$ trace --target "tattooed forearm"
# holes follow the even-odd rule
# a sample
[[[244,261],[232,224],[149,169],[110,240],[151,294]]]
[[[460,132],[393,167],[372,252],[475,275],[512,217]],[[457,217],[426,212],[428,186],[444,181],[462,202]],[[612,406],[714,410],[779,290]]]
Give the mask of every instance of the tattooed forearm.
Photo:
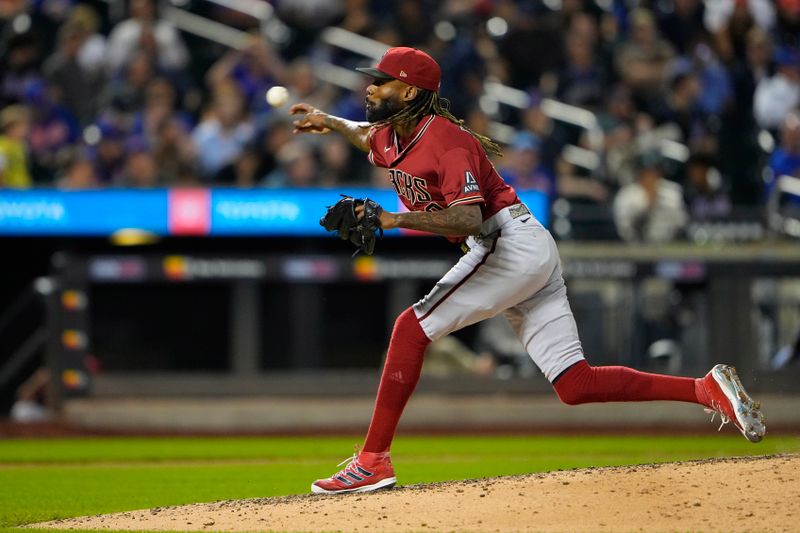
[[[400,213],[390,213],[391,219],[384,227],[389,226],[426,231],[448,236],[460,236],[477,235],[480,231],[482,220],[480,208],[474,204],[465,206],[456,206],[439,211],[429,212],[424,211]]]
[[[326,115],[324,121],[324,125],[334,131],[336,131],[343,135],[348,141],[361,150],[367,152],[369,151],[369,140],[368,136],[370,127],[368,123],[356,122],[331,115]]]

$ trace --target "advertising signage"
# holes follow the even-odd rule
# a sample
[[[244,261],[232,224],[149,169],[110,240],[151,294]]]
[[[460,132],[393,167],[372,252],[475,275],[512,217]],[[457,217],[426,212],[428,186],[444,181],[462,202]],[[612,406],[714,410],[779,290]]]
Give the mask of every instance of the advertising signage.
[[[76,191],[62,191],[42,189],[24,190],[0,190],[0,236],[58,236],[97,237],[110,236],[119,231],[138,230],[160,236],[287,236],[310,237],[323,236],[327,233],[318,223],[328,206],[336,202],[342,194],[373,199],[389,210],[398,211],[403,209],[393,190],[360,188],[334,189],[190,189],[153,189],[143,190],[115,189]],[[548,198],[539,192],[523,192],[519,195],[539,221],[548,226]],[[387,232],[388,237],[402,233],[394,230]]]

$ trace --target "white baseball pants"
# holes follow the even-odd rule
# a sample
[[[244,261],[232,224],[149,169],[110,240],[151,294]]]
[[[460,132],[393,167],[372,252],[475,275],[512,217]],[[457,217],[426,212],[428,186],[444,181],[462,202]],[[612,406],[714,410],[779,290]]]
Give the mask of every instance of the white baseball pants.
[[[426,335],[434,341],[452,332],[503,312],[533,361],[551,382],[570,366],[584,358],[576,326],[567,297],[558,250],[552,236],[529,212],[525,206],[517,204],[502,210],[483,223],[481,236],[468,238],[470,249],[422,300],[413,305],[413,309]]]

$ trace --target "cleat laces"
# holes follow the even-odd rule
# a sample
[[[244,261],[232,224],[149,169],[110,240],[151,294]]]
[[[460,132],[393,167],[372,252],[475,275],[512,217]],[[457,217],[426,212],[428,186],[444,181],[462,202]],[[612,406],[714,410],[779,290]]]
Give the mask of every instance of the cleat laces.
[[[356,461],[358,455],[354,453],[353,456],[350,457],[344,460],[337,464],[337,466],[341,466],[345,464],[347,464],[347,466],[341,471],[345,471],[350,465],[351,464]]]
[[[356,470],[355,466],[358,458],[358,454],[360,449],[360,447],[357,443],[354,447],[354,452],[352,456],[347,458],[339,463],[337,467],[344,465],[346,466],[330,478],[334,479],[338,476],[346,477],[347,472],[353,471],[355,474]]]
[[[357,458],[357,453],[352,456],[340,462],[337,466],[347,465],[345,467],[333,475],[330,479],[334,480],[340,477],[345,479],[349,479],[347,475],[348,472],[355,472],[355,466]]]
[[[722,428],[731,421],[729,417],[722,411],[721,407],[718,402],[712,400],[712,404],[711,408],[706,407],[704,410],[706,413],[710,413],[712,415],[710,421],[713,422],[717,414],[720,414],[721,423],[717,431],[721,431]]]

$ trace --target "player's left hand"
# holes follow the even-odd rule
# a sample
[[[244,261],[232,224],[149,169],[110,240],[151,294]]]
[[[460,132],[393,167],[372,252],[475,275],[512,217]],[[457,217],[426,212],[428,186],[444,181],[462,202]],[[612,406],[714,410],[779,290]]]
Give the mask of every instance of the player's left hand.
[[[358,199],[344,195],[336,204],[329,206],[327,211],[319,222],[327,231],[336,231],[340,238],[344,240],[350,240],[357,248],[356,254],[361,251],[368,255],[373,254],[377,233],[382,237],[383,233],[381,222],[382,207],[376,202],[368,198]]]
[[[393,218],[391,213],[385,210],[377,204],[380,209],[380,213],[377,219],[378,226],[383,229],[391,229],[395,226],[392,225]],[[356,214],[359,221],[363,220],[365,210],[364,205],[357,205],[355,208]]]

